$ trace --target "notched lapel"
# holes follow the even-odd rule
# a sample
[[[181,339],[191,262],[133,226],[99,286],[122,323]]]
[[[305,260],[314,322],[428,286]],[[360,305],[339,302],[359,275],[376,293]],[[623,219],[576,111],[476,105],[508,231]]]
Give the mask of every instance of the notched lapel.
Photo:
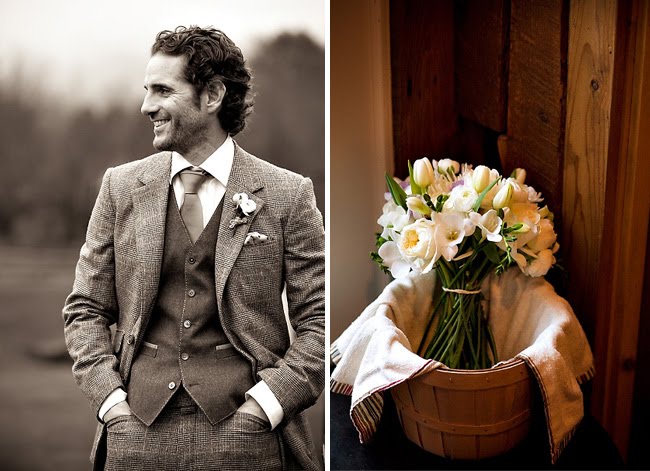
[[[141,285],[141,314],[150,312],[150,308],[155,299],[158,287],[164,248],[165,221],[169,194],[169,179],[171,168],[171,153],[165,153],[156,160],[152,160],[148,166],[144,168],[139,178],[143,185],[133,192],[133,202],[136,219],[136,244],[138,256],[138,260],[142,270]],[[148,319],[142,319],[142,325],[146,326]]]
[[[235,155],[233,166],[224,197],[222,214],[215,254],[215,279],[217,300],[220,306],[226,281],[239,254],[244,244],[246,235],[251,225],[264,206],[264,200],[256,193],[264,187],[251,168],[252,160],[242,149],[236,146]],[[256,204],[256,208],[253,214],[244,217],[233,201],[233,196],[237,193],[246,193]],[[231,221],[237,222],[231,227]],[[235,218],[240,218],[239,222]]]

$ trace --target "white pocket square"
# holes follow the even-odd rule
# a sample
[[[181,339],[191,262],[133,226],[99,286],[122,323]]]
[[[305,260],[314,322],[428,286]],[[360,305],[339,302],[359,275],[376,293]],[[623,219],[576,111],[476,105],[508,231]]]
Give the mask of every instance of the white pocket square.
[[[268,236],[265,235],[258,232],[250,232],[246,234],[246,239],[245,237],[244,245],[247,245],[251,244],[253,245],[263,243],[268,240]]]

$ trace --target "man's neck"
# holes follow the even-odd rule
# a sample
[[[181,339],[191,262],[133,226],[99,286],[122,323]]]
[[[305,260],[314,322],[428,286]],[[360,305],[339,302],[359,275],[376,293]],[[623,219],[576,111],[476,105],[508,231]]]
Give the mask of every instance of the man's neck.
[[[222,145],[227,138],[227,134],[225,132],[217,134],[214,134],[201,144],[186,153],[181,154],[187,161],[196,166],[200,165]]]

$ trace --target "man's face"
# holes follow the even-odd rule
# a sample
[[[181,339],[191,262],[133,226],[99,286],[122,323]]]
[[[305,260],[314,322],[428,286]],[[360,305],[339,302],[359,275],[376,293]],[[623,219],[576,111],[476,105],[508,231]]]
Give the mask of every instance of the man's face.
[[[184,71],[186,63],[186,58],[182,56],[171,56],[159,52],[153,55],[147,65],[144,86],[146,93],[141,109],[142,113],[150,118],[153,123],[154,140],[153,145],[158,150],[176,151],[185,156],[201,146],[207,139],[209,120],[215,120],[214,116],[208,114],[201,104],[193,86],[184,77]]]

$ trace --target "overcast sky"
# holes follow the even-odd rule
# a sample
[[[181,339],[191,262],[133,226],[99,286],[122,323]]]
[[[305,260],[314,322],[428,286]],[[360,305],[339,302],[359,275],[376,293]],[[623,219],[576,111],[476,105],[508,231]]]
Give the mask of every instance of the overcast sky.
[[[325,41],[325,0],[102,0],[0,0],[0,80],[6,80],[20,70],[24,81],[40,87],[61,99],[95,103],[102,108],[111,95],[141,96],[143,76],[151,45],[158,31],[184,25],[213,26],[224,31],[243,51],[245,57],[250,57],[255,51],[256,44],[280,31],[305,32],[322,45]]]

